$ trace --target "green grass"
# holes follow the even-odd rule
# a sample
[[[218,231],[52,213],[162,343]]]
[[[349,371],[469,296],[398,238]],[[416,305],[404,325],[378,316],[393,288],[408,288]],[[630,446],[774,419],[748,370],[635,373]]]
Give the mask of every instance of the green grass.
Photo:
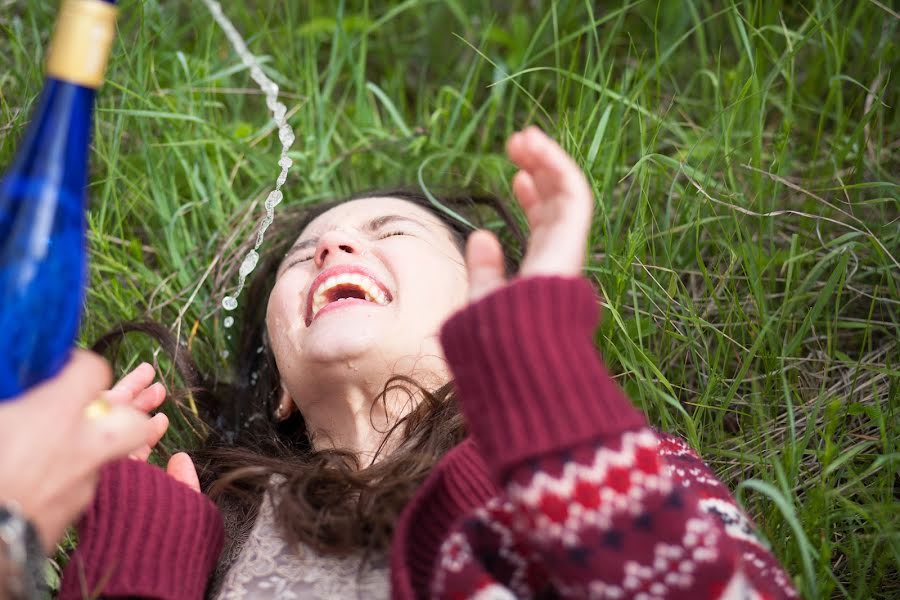
[[[535,122],[557,137],[587,171],[598,199],[589,272],[603,291],[607,310],[596,341],[619,381],[655,424],[684,435],[735,490],[806,597],[888,598],[900,596],[900,435],[900,214],[899,17],[891,2],[811,0],[563,2],[554,5],[513,0],[499,13],[480,1],[354,3],[228,0],[225,9],[279,86],[297,137],[285,204],[311,203],[374,185],[407,182],[480,186],[509,197],[512,166],[503,156],[503,140],[515,129]],[[91,280],[83,338],[86,342],[122,318],[151,317],[173,326],[209,367],[225,371],[221,299],[235,284],[241,244],[251,236],[277,172],[278,143],[264,101],[201,3],[124,0],[107,84],[101,92],[94,144],[90,209]],[[41,60],[57,7],[55,1],[13,0],[0,13],[0,165],[8,162],[41,86]],[[176,447],[190,437],[178,420],[166,447]],[[148,359],[152,350],[136,342],[126,358]]]

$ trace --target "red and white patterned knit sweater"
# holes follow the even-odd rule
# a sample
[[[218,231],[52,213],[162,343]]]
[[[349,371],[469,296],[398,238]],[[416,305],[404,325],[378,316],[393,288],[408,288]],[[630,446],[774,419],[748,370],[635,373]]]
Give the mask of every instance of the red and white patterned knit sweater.
[[[751,525],[726,488],[683,441],[653,431],[605,371],[591,339],[600,314],[592,286],[585,279],[544,277],[519,280],[459,312],[443,327],[441,338],[471,436],[441,459],[403,511],[395,531],[390,555],[392,597],[403,600],[430,597],[451,599],[562,598],[795,598],[789,579],[770,552],[755,538]],[[151,465],[124,459],[104,469],[95,501],[79,526],[79,546],[64,574],[60,599],[81,598],[87,589],[104,598],[201,599],[222,544],[222,520],[212,503]]]
[[[461,404],[474,441],[499,493],[457,521],[442,543],[434,570],[429,577],[432,597],[452,599],[527,598],[792,598],[797,594],[775,558],[753,533],[752,525],[729,492],[691,448],[680,439],[652,430],[606,373],[591,340],[599,316],[598,304],[588,281],[581,279],[542,278],[520,281],[455,316],[445,327],[441,338],[456,380]]]
[[[751,524],[724,487],[683,441],[645,428],[624,434],[613,442],[574,450],[567,457],[524,468],[511,477],[505,493],[478,509],[443,543],[432,589],[432,597],[456,599],[519,598],[766,598],[792,598],[798,596],[775,559],[754,535]]]

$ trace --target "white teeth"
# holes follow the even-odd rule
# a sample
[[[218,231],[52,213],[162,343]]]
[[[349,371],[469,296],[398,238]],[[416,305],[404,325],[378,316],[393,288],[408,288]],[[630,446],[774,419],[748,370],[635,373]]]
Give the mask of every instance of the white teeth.
[[[325,299],[324,295],[317,294],[314,299],[313,306],[312,314],[315,315],[322,308],[327,304],[327,300]]]
[[[327,296],[327,292],[339,285],[352,285],[365,292],[367,301],[383,305],[388,303],[387,295],[383,292],[378,284],[374,280],[369,277],[359,273],[344,273],[327,278],[315,291],[313,295],[312,312],[313,317],[328,303]]]

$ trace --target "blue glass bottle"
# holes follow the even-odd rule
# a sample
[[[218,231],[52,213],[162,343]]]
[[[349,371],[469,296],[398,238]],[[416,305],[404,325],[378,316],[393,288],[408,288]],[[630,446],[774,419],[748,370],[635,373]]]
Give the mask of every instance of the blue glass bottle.
[[[48,55],[46,81],[30,122],[11,165],[0,180],[0,401],[9,399],[58,372],[66,362],[77,335],[84,294],[86,272],[85,207],[90,137],[95,93],[102,81],[115,27],[114,0],[64,0]]]

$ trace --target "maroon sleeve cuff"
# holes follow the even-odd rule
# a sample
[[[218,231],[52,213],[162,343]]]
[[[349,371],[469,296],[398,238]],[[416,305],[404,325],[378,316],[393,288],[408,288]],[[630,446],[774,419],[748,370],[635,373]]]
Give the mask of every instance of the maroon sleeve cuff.
[[[457,313],[442,328],[441,341],[455,379],[459,402],[470,432],[494,474],[502,482],[509,469],[523,461],[587,441],[645,426],[646,421],[606,372],[592,339],[599,318],[599,306],[592,287],[585,278],[534,277],[520,279]]]
[[[64,571],[59,599],[71,599],[89,597],[130,597],[161,599],[201,599],[223,543],[224,533],[222,518],[216,506],[205,496],[174,480],[158,467],[130,459],[124,459],[109,464],[103,468],[94,501],[78,526],[79,543]]]

